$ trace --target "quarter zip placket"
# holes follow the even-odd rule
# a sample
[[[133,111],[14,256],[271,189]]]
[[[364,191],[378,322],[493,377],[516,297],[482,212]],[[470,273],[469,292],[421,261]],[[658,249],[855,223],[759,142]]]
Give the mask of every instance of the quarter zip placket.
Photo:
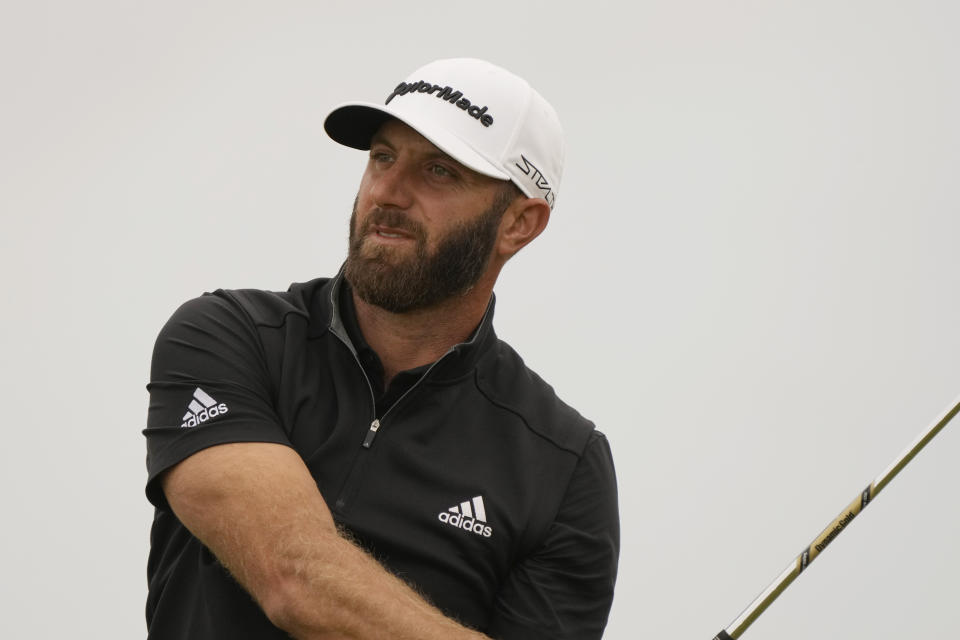
[[[332,309],[329,330],[345,346],[352,356],[355,363],[359,368],[368,388],[371,410],[371,421],[366,429],[363,439],[348,469],[335,499],[334,508],[341,514],[348,509],[361,478],[364,474],[364,467],[369,457],[363,452],[369,452],[388,418],[407,398],[414,390],[420,387],[437,366],[458,350],[459,345],[453,346],[440,358],[430,365],[419,379],[405,391],[382,414],[378,416],[376,395],[369,377],[343,323],[338,316],[338,303],[339,287],[335,285],[330,294],[330,302]],[[483,326],[487,323],[493,307],[492,297],[475,333],[463,344],[470,345],[475,343]]]
[[[373,420],[368,429],[361,447],[367,449],[371,448],[377,434],[382,425],[382,421],[414,390],[427,378],[434,368],[448,356],[454,352],[456,348],[451,348],[439,359],[432,363],[419,379],[404,392],[380,417]],[[376,414],[376,402],[372,386],[364,370],[364,376],[370,389],[374,407],[374,414]],[[358,365],[363,370],[358,357],[354,353],[354,358]]]
[[[371,449],[377,434],[380,430],[385,419],[392,413],[395,408],[403,402],[412,391],[421,385],[437,365],[454,352],[456,348],[451,348],[446,354],[432,364],[414,384],[409,388],[380,416],[376,417],[376,397],[368,375],[362,365],[358,355],[350,343],[341,336],[337,336],[353,357],[363,376],[369,392],[373,418],[366,432],[358,453],[348,471],[343,485],[340,489],[335,502],[335,508],[342,513],[349,507],[350,499],[360,478],[363,474],[363,467],[366,463],[366,456],[362,452]]]

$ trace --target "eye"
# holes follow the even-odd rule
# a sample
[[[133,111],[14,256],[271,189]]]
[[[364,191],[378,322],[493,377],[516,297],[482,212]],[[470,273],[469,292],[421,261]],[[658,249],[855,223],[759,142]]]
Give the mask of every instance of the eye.
[[[431,174],[437,177],[444,178],[453,178],[456,174],[445,165],[435,163],[435,164],[430,165],[429,170]]]
[[[387,150],[381,149],[371,149],[369,156],[371,161],[378,163],[390,162],[393,158],[393,154]]]

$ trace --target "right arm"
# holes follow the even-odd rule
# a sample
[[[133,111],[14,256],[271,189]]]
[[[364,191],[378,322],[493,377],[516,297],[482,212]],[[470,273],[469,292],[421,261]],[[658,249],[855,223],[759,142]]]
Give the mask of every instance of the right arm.
[[[196,452],[167,471],[161,481],[165,495],[176,516],[220,561],[260,605],[272,623],[298,639],[380,638],[402,640],[480,640],[487,637],[468,629],[447,618],[404,583],[377,563],[370,555],[339,534],[330,513],[312,477],[299,455],[286,445],[250,442],[218,445]]]
[[[260,606],[272,623],[297,638],[452,638],[475,639],[484,637],[465,629],[443,615],[356,545],[340,535],[316,482],[282,427],[273,402],[271,367],[261,350],[257,328],[231,293],[204,296],[185,303],[167,322],[157,340],[152,361],[147,435],[148,496],[157,507],[170,508],[182,524],[215,555]],[[220,413],[195,426],[181,427],[185,409],[194,401],[198,387],[225,407]],[[275,300],[265,298],[257,304],[276,304]]]

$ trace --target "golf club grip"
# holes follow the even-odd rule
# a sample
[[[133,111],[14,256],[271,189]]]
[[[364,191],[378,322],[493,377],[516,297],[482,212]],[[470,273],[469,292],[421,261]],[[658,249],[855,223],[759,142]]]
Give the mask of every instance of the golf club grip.
[[[726,630],[721,630],[714,638],[713,640],[733,640],[731,636],[727,634]]]

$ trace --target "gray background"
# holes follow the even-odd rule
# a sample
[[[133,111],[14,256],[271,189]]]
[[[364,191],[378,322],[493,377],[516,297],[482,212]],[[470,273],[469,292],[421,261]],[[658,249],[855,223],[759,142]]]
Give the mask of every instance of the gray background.
[[[136,638],[144,635],[145,566],[151,510],[143,496],[146,383],[153,337],[184,299],[218,287],[276,288],[336,271],[345,254],[347,219],[365,157],[326,140],[320,123],[328,108],[344,99],[380,99],[413,69],[434,58],[464,55],[488,58],[525,76],[557,107],[567,132],[570,155],[555,214],[545,234],[507,266],[498,289],[498,331],[571,403],[609,435],[619,468],[623,532],[622,572],[606,638],[709,638],[731,619],[960,392],[960,259],[957,255],[960,153],[959,4],[944,1],[594,2],[558,6],[552,2],[47,2],[36,0],[0,8],[0,258],[3,278],[2,389],[5,439],[1,448],[0,637]],[[760,639],[957,637],[960,424],[951,426],[928,448],[744,636]]]

